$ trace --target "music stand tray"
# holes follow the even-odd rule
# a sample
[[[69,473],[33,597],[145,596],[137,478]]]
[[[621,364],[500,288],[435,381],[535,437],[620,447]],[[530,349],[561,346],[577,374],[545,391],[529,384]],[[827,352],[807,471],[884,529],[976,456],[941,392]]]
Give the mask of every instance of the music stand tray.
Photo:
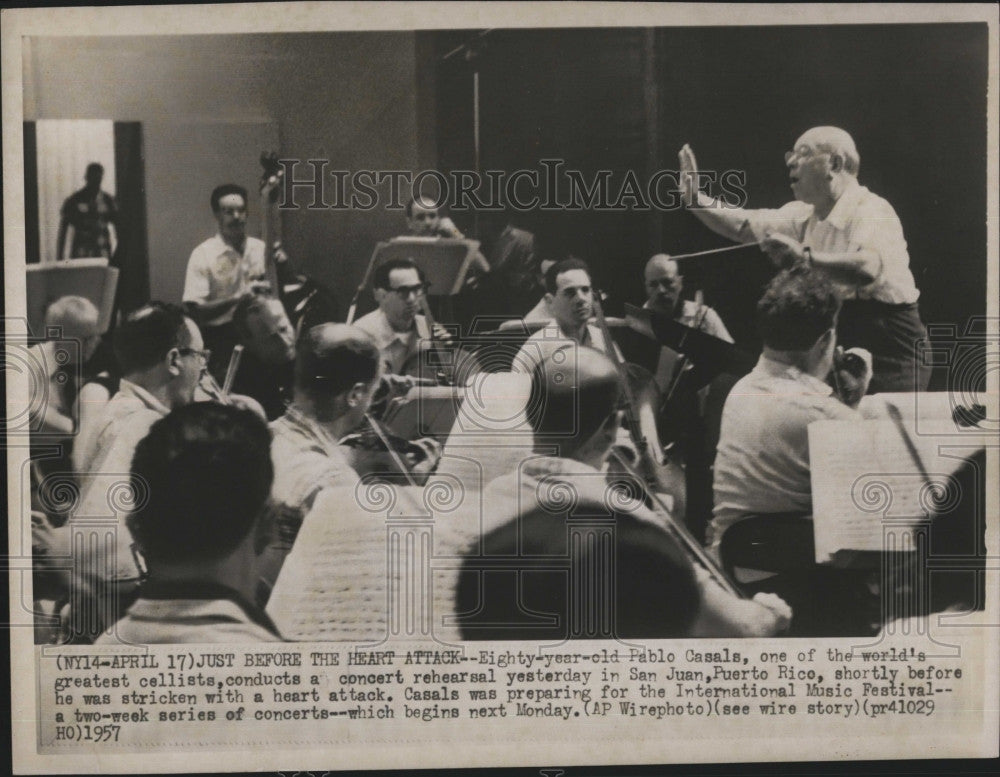
[[[474,240],[443,238],[399,237],[388,241],[381,242],[376,246],[372,261],[373,270],[385,262],[394,259],[405,258],[414,261],[423,272],[431,288],[430,294],[452,296],[461,292],[473,261],[479,250],[480,243]]]
[[[26,295],[28,323],[31,331],[41,336],[43,332],[45,311],[51,303],[65,296],[74,295],[88,298],[99,310],[99,332],[106,332],[110,325],[119,274],[118,268],[110,267],[107,259],[95,258],[91,259],[77,259],[39,264],[26,265]]]

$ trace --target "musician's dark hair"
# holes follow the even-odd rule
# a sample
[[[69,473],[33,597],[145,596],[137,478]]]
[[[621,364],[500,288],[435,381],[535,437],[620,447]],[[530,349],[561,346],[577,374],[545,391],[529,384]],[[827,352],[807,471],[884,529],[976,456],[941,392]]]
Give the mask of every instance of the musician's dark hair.
[[[563,359],[554,359],[552,353],[534,366],[526,412],[527,419],[536,437],[567,438],[582,442],[590,438],[619,406],[622,394],[621,380],[613,365],[604,354],[588,349],[575,349],[570,347],[562,350]],[[583,359],[600,359],[608,362],[608,368],[597,375],[578,362]]]
[[[99,173],[103,176],[105,170],[103,164],[96,162],[92,162],[87,165],[85,172],[85,178],[89,179],[93,173]]]
[[[241,196],[246,206],[249,202],[248,193],[246,188],[234,183],[228,183],[217,186],[213,190],[210,197],[210,202],[213,213],[218,212],[221,199],[232,194],[237,194]]]
[[[138,506],[126,521],[147,561],[196,562],[223,558],[235,549],[253,529],[268,500],[273,479],[273,467],[270,454],[271,435],[264,420],[249,410],[207,402],[199,402],[179,407],[153,424],[147,436],[137,444],[131,467],[131,480]]]
[[[662,527],[627,512],[609,511],[605,504],[575,503],[574,513],[568,517],[540,506],[488,533],[466,553],[457,583],[455,611],[466,615],[459,621],[462,638],[468,640],[559,640],[569,638],[686,638],[702,604],[692,565],[676,542]],[[614,580],[592,578],[607,568],[613,558]],[[489,568],[489,560],[506,556],[505,569]],[[572,515],[601,515],[599,523]],[[581,613],[574,604],[586,596],[587,606]],[[600,540],[609,535],[610,545]]]
[[[373,277],[373,287],[380,289],[390,289],[390,275],[392,271],[400,269],[412,269],[416,270],[421,283],[425,282],[425,276],[422,270],[412,259],[406,258],[396,258],[388,260],[376,267]]]
[[[341,324],[320,324],[302,333],[297,343],[295,367],[295,395],[302,393],[313,398],[330,398],[350,389],[358,383],[371,384],[378,374],[381,356],[376,344],[364,331]],[[332,326],[340,330],[336,338],[327,337]]]
[[[574,256],[568,256],[559,260],[549,267],[545,274],[545,288],[548,293],[555,294],[557,290],[557,278],[560,274],[577,269],[586,271],[588,275],[592,277],[590,269],[587,263],[583,260]]]
[[[180,306],[170,303],[154,301],[130,313],[113,333],[113,349],[122,374],[126,375],[151,368],[161,361],[172,348],[190,346],[190,335],[185,321],[188,317]]]
[[[808,351],[825,332],[835,327],[841,301],[834,287],[823,273],[805,265],[801,265],[782,271],[772,280],[757,305],[758,328],[764,344],[773,349],[785,351]]]

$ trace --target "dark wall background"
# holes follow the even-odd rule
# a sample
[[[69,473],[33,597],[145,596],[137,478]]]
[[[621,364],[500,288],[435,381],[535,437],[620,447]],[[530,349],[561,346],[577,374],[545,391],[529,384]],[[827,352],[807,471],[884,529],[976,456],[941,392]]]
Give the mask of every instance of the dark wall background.
[[[558,157],[589,175],[599,168],[646,170],[676,167],[680,145],[691,142],[703,170],[746,170],[750,207],[776,207],[791,199],[782,156],[802,131],[814,125],[833,124],[852,132],[862,156],[860,181],[895,205],[906,234],[925,321],[964,324],[970,316],[986,314],[986,131],[987,27],[977,24],[810,27],[498,31],[484,37],[480,57],[482,166],[535,168],[542,157]],[[583,254],[615,301],[642,298],[641,265],[656,249],[679,253],[727,245],[687,213],[535,213],[519,216],[546,243]],[[741,339],[753,344],[752,311],[758,290],[770,276],[769,266],[754,248],[685,266],[688,287],[701,286]],[[442,167],[471,165],[471,65],[459,57],[438,64],[438,138]],[[471,35],[448,33],[439,35],[437,53],[449,51]]]

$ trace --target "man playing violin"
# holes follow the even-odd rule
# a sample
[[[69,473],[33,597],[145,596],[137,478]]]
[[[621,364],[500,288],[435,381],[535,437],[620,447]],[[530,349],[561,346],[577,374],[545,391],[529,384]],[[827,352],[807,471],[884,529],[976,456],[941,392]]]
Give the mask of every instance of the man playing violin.
[[[336,323],[314,326],[299,337],[295,361],[294,398],[283,416],[270,425],[273,434],[272,455],[276,467],[272,496],[281,509],[277,524],[277,535],[266,553],[263,564],[261,601],[265,600],[291,547],[302,521],[320,490],[330,487],[352,487],[358,483],[365,467],[359,463],[355,450],[342,443],[345,437],[369,421],[366,417],[382,376],[381,356],[373,338],[359,327]],[[433,469],[439,457],[439,446],[432,440],[422,440],[414,444],[409,456],[406,451],[399,454],[402,465],[419,474]]]
[[[754,601],[735,598],[714,581],[706,568],[694,566],[665,527],[668,517],[656,515],[640,501],[610,489],[603,467],[619,437],[622,384],[618,369],[608,357],[590,348],[581,348],[574,363],[549,356],[533,368],[527,415],[538,456],[525,462],[517,472],[499,478],[488,486],[484,500],[487,509],[482,526],[484,538],[479,554],[511,554],[507,548],[498,546],[502,535],[519,533],[521,518],[532,517],[535,523],[541,510],[549,523],[559,525],[564,547],[568,520],[601,515],[616,520],[623,516],[622,531],[638,521],[671,550],[657,563],[676,567],[677,589],[673,592],[649,591],[650,599],[666,603],[674,592],[678,596],[669,606],[696,611],[692,618],[675,618],[672,614],[651,609],[646,612],[647,623],[641,633],[646,636],[770,636],[785,630],[791,614],[784,602],[774,595],[763,595]],[[494,622],[488,635],[476,626],[473,620],[462,625],[465,638],[525,638],[529,632],[497,631]],[[475,602],[466,599],[472,575],[464,574],[459,583],[459,612],[475,611]],[[610,581],[589,581],[602,590],[614,590]],[[482,584],[489,601],[491,584],[488,571]],[[476,567],[476,558],[469,558],[464,566],[467,574]],[[509,601],[500,611],[517,614]],[[671,623],[683,625],[683,633],[671,630]],[[487,600],[484,619],[493,620]],[[608,622],[622,624],[622,618],[611,617]],[[625,580],[620,564],[618,582]],[[562,612],[564,630],[567,613]],[[680,601],[686,591],[691,595]],[[513,630],[521,624],[510,623]]]
[[[916,359],[915,343],[928,337],[918,311],[919,292],[915,285],[901,223],[892,205],[857,182],[860,158],[852,137],[841,128],[826,126],[808,129],[784,157],[795,200],[775,210],[732,208],[697,190],[698,167],[692,149],[686,145],[678,152],[686,202],[692,213],[710,229],[732,240],[744,243],[760,242],[762,249],[779,268],[799,262],[808,262],[827,275],[845,302],[838,326],[841,338],[870,350],[874,359],[873,392],[926,390],[930,370]]]
[[[757,306],[758,325],[764,348],[756,367],[733,387],[725,403],[714,471],[714,516],[707,532],[712,549],[721,553],[725,535],[746,519],[757,521],[743,527],[770,533],[776,526],[775,538],[756,536],[749,541],[757,553],[781,559],[782,572],[756,584],[756,589],[777,592],[792,604],[800,616],[792,626],[797,636],[834,636],[867,627],[867,610],[873,605],[864,575],[855,570],[813,566],[811,524],[805,520],[813,513],[808,427],[814,420],[861,420],[857,408],[872,378],[871,355],[863,349],[841,350],[837,345],[837,317],[842,303],[826,273],[803,265],[780,272],[771,282]]]

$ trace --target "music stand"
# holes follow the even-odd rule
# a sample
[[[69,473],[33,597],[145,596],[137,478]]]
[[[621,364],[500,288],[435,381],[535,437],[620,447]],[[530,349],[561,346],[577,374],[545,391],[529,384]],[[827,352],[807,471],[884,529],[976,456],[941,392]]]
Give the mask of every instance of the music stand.
[[[655,337],[659,343],[689,357],[699,370],[705,384],[720,373],[744,374],[752,370],[757,361],[756,357],[738,348],[733,344],[704,332],[677,322],[668,315],[626,304],[625,308],[627,325],[636,331]]]
[[[480,241],[461,239],[416,237],[404,236],[381,242],[376,245],[362,281],[358,288],[351,306],[351,315],[355,312],[357,301],[363,293],[371,294],[371,278],[378,267],[388,261],[395,259],[410,259],[420,268],[430,286],[429,297],[443,297],[448,302],[463,289],[473,262],[479,250]],[[353,317],[349,316],[348,322],[353,322]]]
[[[75,259],[51,263],[26,265],[26,289],[27,317],[30,331],[39,336],[44,332],[44,319],[47,308],[55,301],[65,296],[74,295],[83,297],[91,301],[99,311],[98,327],[101,333],[106,332],[110,326],[120,269],[108,266],[108,260],[101,258]]]

